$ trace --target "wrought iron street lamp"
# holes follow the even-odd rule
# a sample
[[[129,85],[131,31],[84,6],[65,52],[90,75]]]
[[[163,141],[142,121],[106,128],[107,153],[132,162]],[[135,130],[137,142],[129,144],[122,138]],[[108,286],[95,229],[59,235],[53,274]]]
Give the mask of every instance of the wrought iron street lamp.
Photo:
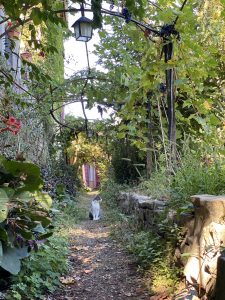
[[[91,20],[84,16],[84,8],[82,3],[81,8],[81,12],[82,16],[76,21],[75,22],[72,26],[74,29],[75,37],[77,41],[79,41],[88,42],[92,37],[93,28],[92,27],[92,20]]]

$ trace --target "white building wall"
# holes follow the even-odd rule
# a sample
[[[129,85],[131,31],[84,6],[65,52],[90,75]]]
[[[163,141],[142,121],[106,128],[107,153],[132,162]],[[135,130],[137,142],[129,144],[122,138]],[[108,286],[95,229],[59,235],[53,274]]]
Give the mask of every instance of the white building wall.
[[[5,37],[4,37],[0,39],[0,49],[1,55],[3,55],[5,50]],[[5,15],[4,10],[2,6],[0,6],[0,21],[2,21]],[[1,23],[3,24],[0,24],[0,35],[4,33],[5,31],[5,23]]]

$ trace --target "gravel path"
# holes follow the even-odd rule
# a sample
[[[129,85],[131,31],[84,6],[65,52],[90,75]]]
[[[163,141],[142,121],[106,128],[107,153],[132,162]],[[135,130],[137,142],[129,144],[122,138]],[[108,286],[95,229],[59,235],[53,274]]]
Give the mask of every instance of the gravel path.
[[[70,257],[71,269],[70,274],[61,278],[64,288],[59,291],[49,298],[57,300],[61,299],[70,300],[105,300],[107,299],[124,300],[128,299],[133,300],[150,300],[147,290],[143,287],[142,278],[136,273],[136,266],[131,256],[124,251],[110,236],[110,227],[108,227],[101,221],[95,221],[85,220],[71,231],[70,248]],[[91,196],[87,196],[82,198],[82,208],[86,207],[88,212]]]

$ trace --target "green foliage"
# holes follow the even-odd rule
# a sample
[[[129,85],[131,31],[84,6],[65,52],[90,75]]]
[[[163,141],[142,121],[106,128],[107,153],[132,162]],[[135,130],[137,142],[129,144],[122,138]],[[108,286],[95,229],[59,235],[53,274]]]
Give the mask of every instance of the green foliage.
[[[29,251],[33,249],[37,250],[39,243],[53,234],[49,231],[51,220],[48,212],[52,202],[51,198],[46,194],[40,191],[40,189],[43,185],[40,176],[40,170],[35,164],[7,160],[2,156],[0,159],[0,210],[1,211],[0,218],[0,267],[15,275],[19,273],[21,265],[20,259],[29,256]]]
[[[157,161],[166,146],[167,139],[165,139],[168,123],[166,93],[159,90],[160,83],[165,83],[165,70],[172,67],[176,72],[175,84],[176,96],[177,142],[179,146],[187,133],[192,135],[197,141],[199,135],[205,144],[220,143],[222,152],[224,136],[223,122],[224,118],[224,65],[224,59],[223,42],[225,33],[224,28],[223,7],[220,0],[207,1],[200,3],[187,2],[181,12],[180,10],[182,3],[178,1],[170,1],[162,0],[153,4],[149,1],[126,1],[125,5],[131,10],[133,14],[139,10],[138,17],[144,12],[143,19],[146,23],[159,29],[164,24],[172,24],[178,15],[176,29],[181,33],[181,40],[174,41],[174,57],[166,65],[163,59],[162,52],[164,45],[163,39],[154,36],[145,32],[145,37],[141,35],[140,30],[130,23],[124,27],[122,21],[113,19],[109,17],[104,18],[105,23],[110,25],[113,30],[113,34],[104,30],[100,31],[101,42],[96,48],[96,53],[99,57],[99,63],[108,71],[107,76],[109,84],[105,89],[100,81],[95,87],[94,95],[98,95],[99,100],[113,106],[120,121],[118,128],[118,138],[122,139],[125,137],[140,149],[146,151],[148,139],[146,139],[149,130],[152,141],[151,147]],[[150,91],[152,95],[150,101],[151,113],[147,115],[147,96]],[[114,86],[112,94],[107,90]]]
[[[190,196],[197,194],[211,194],[215,195],[224,194],[225,190],[225,167],[223,159],[214,159],[209,155],[205,155],[201,153],[196,152],[191,154],[186,155],[183,159],[181,165],[177,171],[173,179],[171,188],[172,192],[172,200],[176,203],[178,208],[180,204],[190,201]]]
[[[172,178],[168,174],[166,169],[162,167],[160,170],[153,172],[150,179],[148,180],[144,180],[139,184],[138,189],[140,192],[157,199],[165,199],[165,200],[170,198],[170,187]]]
[[[220,195],[225,193],[225,172],[224,157],[217,148],[213,146],[213,149],[209,149],[204,146],[200,146],[198,143],[195,145],[188,145],[186,150],[184,149],[178,165],[173,175],[168,173],[166,169],[161,167],[159,170],[154,172],[150,179],[141,182],[138,188],[142,193],[159,199],[170,200],[169,203],[176,208],[181,208],[181,206],[189,203],[191,195],[200,194],[207,194]],[[194,149],[190,149],[191,146]]]
[[[50,238],[48,243],[42,245],[37,253],[32,253],[30,257],[22,262],[22,269],[18,276],[13,278],[12,285],[6,299],[16,299],[20,300],[24,299],[46,299],[43,295],[47,293],[51,293],[60,285],[59,278],[61,274],[67,272],[68,268],[68,263],[67,259],[68,251],[68,242],[67,238],[59,235]]]
[[[128,244],[127,249],[133,254],[134,254],[141,268],[145,270],[150,278],[149,289],[151,293],[158,293],[166,291],[171,294],[175,291],[178,282],[179,276],[179,270],[174,266],[173,258],[174,246],[172,245],[174,241],[172,237],[164,237],[164,239],[150,230],[151,231],[140,231],[130,235]],[[166,229],[167,232],[173,231],[173,226],[169,225]],[[174,237],[173,232],[172,235]]]
[[[135,164],[143,164],[144,161],[140,154],[140,151],[138,151],[137,147],[131,145],[131,144],[128,140],[122,139],[121,140],[117,140],[112,143],[112,165],[114,177],[114,180],[119,184],[125,184],[138,182],[142,173],[143,174],[143,168],[144,170],[145,172],[145,168],[141,167],[141,173],[140,172],[137,168]]]
[[[154,226],[146,230],[140,230],[137,223],[133,220],[133,216],[128,216],[124,215],[116,208],[111,208],[106,216],[108,221],[113,225],[112,236],[121,243],[129,252],[133,254],[141,270],[144,271],[147,282],[150,277],[148,287],[151,293],[168,292],[172,294],[175,290],[179,279],[179,271],[175,266],[173,259],[174,248],[180,236],[180,229],[175,225],[166,220],[165,221],[165,216],[161,216],[155,220]]]
[[[53,218],[53,223],[55,227],[55,231],[53,236],[49,238],[45,244],[41,244],[37,253],[32,252],[29,258],[23,261],[21,271],[17,276],[12,277],[12,284],[8,293],[7,294],[7,299],[18,299],[22,300],[37,299],[46,299],[46,294],[51,294],[56,289],[60,287],[60,277],[67,273],[69,266],[68,258],[69,250],[69,232],[78,221],[84,218],[84,213],[86,216],[86,212],[79,208],[77,204],[74,200],[60,199],[60,201],[54,201],[54,208],[50,209],[50,213]],[[59,192],[63,190],[60,188]]]
[[[118,205],[117,204],[116,202],[118,198],[121,191],[126,189],[128,187],[124,185],[125,186],[120,185],[111,179],[110,179],[104,183],[101,188],[101,194],[103,199],[105,204],[106,202],[107,206],[114,208]]]
[[[164,243],[161,238],[155,236],[150,232],[141,231],[137,233],[130,236],[130,242],[128,246],[128,250],[134,254],[137,259],[139,264],[143,267],[145,268],[149,268],[150,264],[156,263],[156,262],[160,261],[163,255],[163,251],[162,251]]]
[[[72,165],[78,170],[82,170],[82,165],[88,163],[96,167],[101,183],[105,179],[108,171],[109,159],[103,145],[93,136],[92,138],[86,138],[85,133],[81,133],[78,135],[78,139],[72,141],[71,145],[67,150],[68,156]],[[94,131],[93,134],[94,136]]]
[[[63,202],[56,206],[57,209],[60,209],[61,213],[61,214],[60,218],[57,218],[55,222],[55,226],[58,228],[59,228],[64,232],[65,229],[65,233],[68,228],[72,228],[75,224],[84,219],[86,218],[87,212],[85,208],[84,209],[78,208],[78,205],[76,201],[67,201],[67,200]]]
[[[155,264],[153,264],[150,273],[150,283],[149,288],[151,292],[155,294],[157,293],[161,293],[166,291],[167,293],[172,294],[175,292],[178,286],[179,281],[180,273],[179,269],[171,265],[171,260],[167,258],[169,257],[164,255],[164,259]],[[173,251],[173,249],[167,249],[168,252]]]
[[[102,26],[102,16],[101,12],[102,0],[91,0],[91,8],[93,12],[94,10],[93,21],[93,28],[98,28]]]

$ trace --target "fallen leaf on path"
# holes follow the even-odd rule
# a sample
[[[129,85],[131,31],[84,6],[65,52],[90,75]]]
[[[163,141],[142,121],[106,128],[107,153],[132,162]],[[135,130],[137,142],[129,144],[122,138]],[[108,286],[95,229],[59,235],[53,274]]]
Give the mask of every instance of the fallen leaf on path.
[[[91,262],[92,260],[92,258],[85,258],[84,260],[83,258],[83,263],[86,264]]]
[[[70,249],[79,251],[83,248],[81,246],[71,246]]]
[[[60,282],[63,284],[67,284],[65,285],[69,284],[72,284],[76,282],[75,278],[69,276],[67,277],[60,277]]]
[[[83,273],[88,274],[90,273],[94,270],[92,269],[88,269],[83,271],[85,272]]]
[[[77,276],[73,278],[77,281],[80,281],[81,279],[81,277]]]
[[[83,245],[82,250],[88,251],[86,250],[89,250],[89,246],[84,246]]]

